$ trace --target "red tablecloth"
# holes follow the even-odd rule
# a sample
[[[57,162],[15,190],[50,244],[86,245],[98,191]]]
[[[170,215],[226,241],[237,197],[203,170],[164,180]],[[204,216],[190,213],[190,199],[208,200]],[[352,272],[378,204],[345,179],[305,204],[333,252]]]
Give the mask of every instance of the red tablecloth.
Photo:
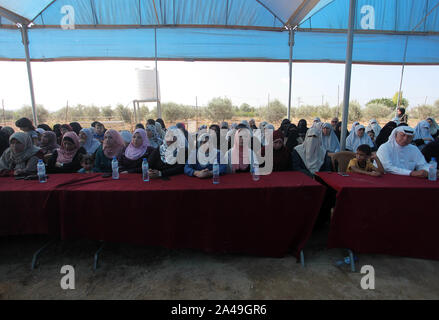
[[[348,248],[360,253],[368,253],[387,254],[432,259],[439,259],[439,181],[434,182],[424,179],[388,174],[381,177],[374,177],[358,174],[352,174],[348,177],[341,176],[336,173],[326,173],[322,172],[317,175],[328,185],[337,191],[336,205],[331,223],[328,245],[329,248]]]
[[[52,188],[52,192],[58,200],[58,216],[61,239],[85,238],[89,239],[163,246],[171,248],[194,248],[212,252],[240,252],[267,256],[282,257],[291,246],[297,255],[304,246],[311,233],[324,196],[324,187],[303,174],[296,172],[285,172],[262,176],[259,182],[252,181],[250,174],[222,175],[220,185],[213,185],[211,179],[203,180],[182,175],[171,177],[169,181],[155,180],[145,183],[138,174],[119,175],[122,179],[115,181],[110,178],[102,178],[100,174],[81,175],[77,174],[63,175],[51,175],[48,184],[40,184],[36,181],[26,182],[5,178],[10,184],[27,186],[31,184],[36,192]],[[33,210],[21,210],[19,216],[24,220]],[[28,192],[22,195],[22,200],[27,202],[27,195],[34,192]],[[8,207],[12,210],[20,204],[15,202]],[[14,194],[4,185],[0,190]],[[40,209],[47,214],[47,209]]]

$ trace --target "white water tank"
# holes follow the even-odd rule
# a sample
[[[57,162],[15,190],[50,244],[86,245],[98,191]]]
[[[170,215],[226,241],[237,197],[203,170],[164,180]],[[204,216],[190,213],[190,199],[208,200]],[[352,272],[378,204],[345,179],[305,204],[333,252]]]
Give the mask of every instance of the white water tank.
[[[159,76],[157,82],[156,79],[156,72],[155,68],[153,69],[145,67],[146,68],[136,69],[138,89],[137,92],[137,100],[148,101],[155,101],[160,100],[160,91]],[[156,83],[158,84],[158,100],[156,93]],[[158,77],[158,71],[157,74]]]

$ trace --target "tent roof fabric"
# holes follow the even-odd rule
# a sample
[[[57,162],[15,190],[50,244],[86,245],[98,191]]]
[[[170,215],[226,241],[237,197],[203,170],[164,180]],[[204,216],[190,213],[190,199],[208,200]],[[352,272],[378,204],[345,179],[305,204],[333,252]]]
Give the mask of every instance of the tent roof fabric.
[[[21,21],[33,22],[29,29],[29,48],[32,61],[43,61],[98,59],[155,59],[155,39],[157,39],[157,58],[163,60],[265,61],[289,61],[289,27],[295,27],[294,61],[323,62],[345,62],[349,0],[54,0],[0,0],[0,60],[24,60],[24,52],[20,33],[14,23]],[[357,0],[353,63],[395,64],[439,64],[439,0]],[[71,25],[72,30],[63,28],[66,23]],[[407,42],[407,54],[404,62],[404,50]]]

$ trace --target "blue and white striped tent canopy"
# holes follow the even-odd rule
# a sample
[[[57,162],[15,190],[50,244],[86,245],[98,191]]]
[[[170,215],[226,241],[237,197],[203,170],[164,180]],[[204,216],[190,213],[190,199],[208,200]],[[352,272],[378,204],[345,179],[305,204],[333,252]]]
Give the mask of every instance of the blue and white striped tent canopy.
[[[32,61],[42,61],[100,59],[154,59],[157,40],[157,59],[162,60],[262,61],[289,61],[289,28],[295,28],[293,61],[316,62],[344,62],[346,57],[347,29],[350,0],[54,0],[0,0],[0,60],[25,60],[21,34],[16,25],[31,25],[28,30],[30,55]],[[439,64],[439,0],[357,0],[353,63],[398,64],[404,63],[404,51],[407,40],[406,64]]]

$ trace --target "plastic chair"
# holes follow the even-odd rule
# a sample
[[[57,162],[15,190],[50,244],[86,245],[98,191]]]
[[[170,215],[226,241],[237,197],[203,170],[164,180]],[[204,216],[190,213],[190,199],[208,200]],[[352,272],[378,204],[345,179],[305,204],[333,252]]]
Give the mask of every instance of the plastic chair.
[[[348,164],[351,159],[355,158],[356,153],[349,151],[343,151],[336,153],[330,154],[333,170],[333,171],[338,172],[346,172]]]

